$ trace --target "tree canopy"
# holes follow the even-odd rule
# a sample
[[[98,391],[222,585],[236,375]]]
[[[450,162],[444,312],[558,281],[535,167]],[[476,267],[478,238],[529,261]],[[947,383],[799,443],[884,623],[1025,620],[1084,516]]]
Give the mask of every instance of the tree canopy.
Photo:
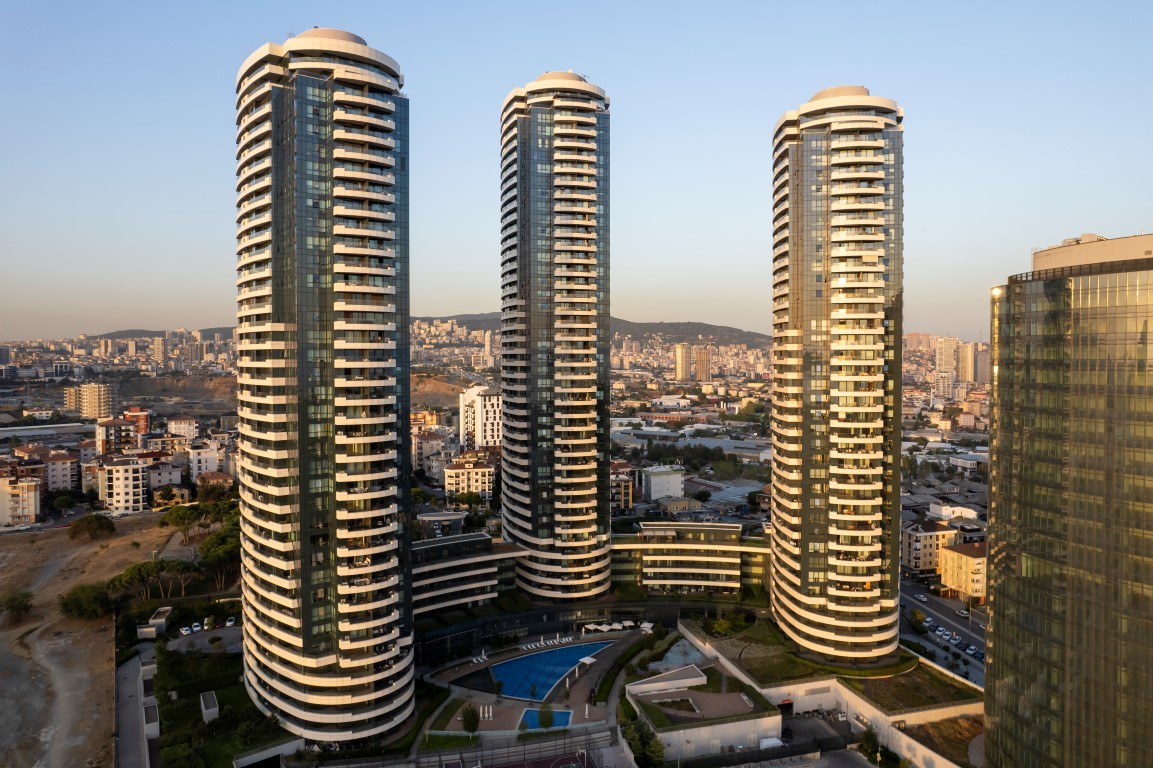
[[[114,523],[109,517],[99,514],[87,514],[72,523],[69,528],[69,538],[75,540],[86,535],[93,541],[115,534],[116,528]]]

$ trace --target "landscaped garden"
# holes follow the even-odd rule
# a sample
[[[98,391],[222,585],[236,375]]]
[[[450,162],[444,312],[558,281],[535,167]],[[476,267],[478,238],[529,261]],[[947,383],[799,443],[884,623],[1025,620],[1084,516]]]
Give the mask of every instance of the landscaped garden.
[[[943,757],[965,768],[970,768],[968,748],[971,741],[984,730],[983,716],[953,718],[910,727],[904,733]]]
[[[154,683],[161,716],[161,757],[165,768],[230,768],[235,755],[244,749],[292,737],[275,720],[262,714],[251,702],[241,680],[242,658],[237,654],[191,652],[186,654],[170,652],[161,641],[157,646],[157,672]],[[207,723],[203,722],[199,704],[199,693],[214,690],[220,710],[219,717]],[[169,693],[177,694],[173,701]]]
[[[912,669],[901,674],[880,678],[842,678],[842,682],[889,714],[931,705],[943,705],[983,700],[983,696],[979,690],[959,682],[935,670],[928,664],[918,664]]]
[[[708,637],[711,644],[730,662],[740,667],[758,683],[767,686],[795,680],[840,677],[868,677],[893,675],[915,668],[918,663],[916,656],[904,651],[896,663],[880,667],[847,668],[822,664],[802,657],[796,652],[794,644],[768,619],[760,618],[750,625],[738,614],[709,621],[683,620],[684,624],[698,636]]]

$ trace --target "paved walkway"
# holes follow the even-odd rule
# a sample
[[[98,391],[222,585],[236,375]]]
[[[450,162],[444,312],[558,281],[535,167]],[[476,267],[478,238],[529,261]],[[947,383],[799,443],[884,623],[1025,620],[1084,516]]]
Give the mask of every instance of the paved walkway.
[[[143,730],[143,704],[139,697],[139,680],[142,661],[152,659],[155,655],[153,643],[143,643],[138,646],[140,653],[119,666],[116,673],[116,733],[117,767],[122,768],[148,768],[149,762],[147,757],[148,749]]]
[[[985,732],[983,731],[974,738],[970,743],[968,749],[968,762],[975,768],[983,768],[986,766],[985,753]]]

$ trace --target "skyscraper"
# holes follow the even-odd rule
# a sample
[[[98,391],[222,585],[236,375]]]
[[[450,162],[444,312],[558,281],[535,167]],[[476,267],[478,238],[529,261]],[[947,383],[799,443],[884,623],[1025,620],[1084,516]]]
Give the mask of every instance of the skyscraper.
[[[690,344],[686,343],[679,343],[674,346],[674,380],[680,382],[686,382],[691,380],[692,376],[692,348]]]
[[[609,101],[603,90],[572,72],[549,72],[524,87],[513,90],[504,101],[501,119],[501,267],[502,271],[501,386],[503,417],[502,458],[503,533],[530,553],[517,564],[517,585],[538,598],[571,599],[592,597],[610,589],[608,368],[609,362]]]
[[[712,377],[712,347],[705,345],[693,347],[693,378],[697,381],[709,381]]]
[[[345,741],[394,731],[413,711],[413,672],[402,517],[408,477],[408,310],[407,105],[398,64],[354,34],[330,29],[311,29],[281,44],[265,44],[247,58],[237,76],[237,363],[245,681],[254,702],[293,732],[317,741]]]
[[[1153,414],[1153,368],[1149,334],[1153,321],[1153,234],[1108,240],[1090,234],[1034,253],[1032,271],[1012,277],[992,295],[992,371],[988,668],[986,678],[986,761],[991,768],[1081,766],[1153,766]]]
[[[936,341],[935,350],[935,367],[938,372],[957,372],[958,363],[957,359],[961,341],[954,337],[938,337]]]
[[[773,440],[771,566],[773,611],[782,629],[807,654],[837,662],[880,660],[898,651],[900,387],[902,284],[902,110],[891,100],[871,96],[865,87],[823,89],[796,111],[786,112],[775,127],[773,163],[773,380],[771,426]]]

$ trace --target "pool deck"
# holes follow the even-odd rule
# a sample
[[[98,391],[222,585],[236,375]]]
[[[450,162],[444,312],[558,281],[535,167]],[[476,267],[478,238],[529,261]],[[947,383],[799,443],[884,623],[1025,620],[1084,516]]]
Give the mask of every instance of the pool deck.
[[[612,641],[612,645],[596,654],[597,661],[577,676],[566,690],[563,679],[546,699],[555,711],[572,711],[570,726],[607,721],[607,709],[590,704],[585,717],[585,705],[596,684],[618,655],[640,634],[639,630],[606,633],[590,633],[582,637],[578,635],[572,642],[564,645],[524,650],[518,645],[495,652],[484,661],[477,663],[465,662],[439,672],[433,676],[436,681],[449,684],[460,678],[496,663],[534,654],[557,647],[571,647],[583,643]],[[493,719],[481,719],[480,731],[515,731],[525,708],[539,708],[542,703],[502,697],[499,701],[494,694],[465,689],[463,695],[467,698],[462,703],[471,703],[475,706],[493,705]],[[454,714],[448,730],[463,730],[459,713]],[[533,638],[526,638],[527,645]]]

